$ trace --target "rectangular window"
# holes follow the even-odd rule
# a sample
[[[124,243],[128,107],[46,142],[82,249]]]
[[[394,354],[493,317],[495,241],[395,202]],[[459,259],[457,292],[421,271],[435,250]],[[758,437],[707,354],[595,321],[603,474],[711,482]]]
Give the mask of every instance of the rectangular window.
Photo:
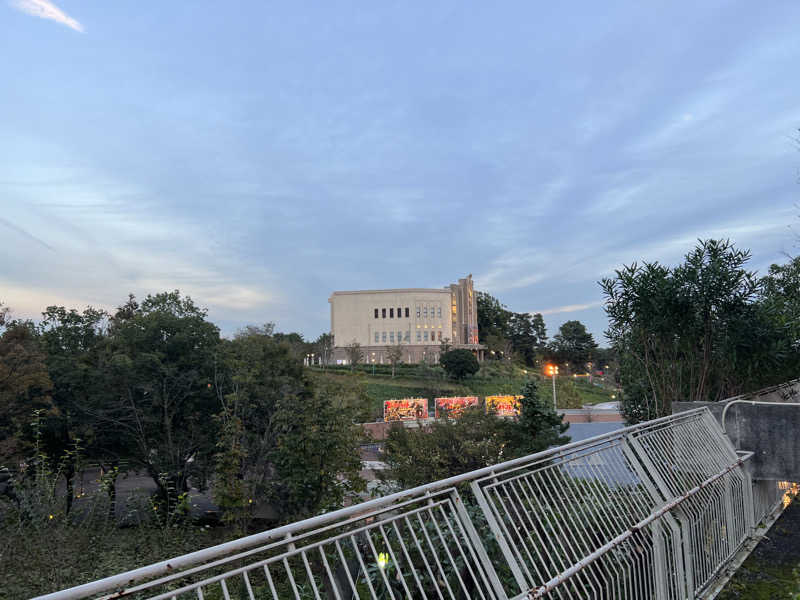
[[[382,318],[386,318],[386,310],[384,307],[382,310]]]
[[[387,335],[385,331],[383,332],[382,333],[382,341],[384,344],[387,340]]]
[[[418,304],[416,307],[416,317],[419,318],[420,318],[421,314],[420,311],[420,307]]]
[[[389,316],[390,318],[394,318],[394,308],[390,308],[389,311]]]
[[[421,341],[421,332],[422,331],[418,330],[416,332],[416,341],[419,342]]]
[[[374,335],[374,341],[375,343],[379,343],[379,332],[375,332]]]
[[[390,343],[394,344],[395,335],[393,330],[392,332],[391,330],[390,335]]]
[[[397,334],[397,341],[399,344],[402,340],[402,331],[398,331]]]
[[[438,336],[437,334],[438,341],[442,342],[442,332],[440,331],[438,331]]]
[[[423,309],[423,315],[426,320],[428,317],[428,308],[426,304]]]
[[[409,307],[406,307],[405,310],[405,317],[409,319],[410,313]]]
[[[410,332],[408,331],[406,331],[404,335],[404,341],[408,343],[409,341],[410,343]]]
[[[438,318],[442,319],[442,310],[441,306],[439,306],[437,311],[438,315]]]
[[[424,331],[424,341],[427,342],[428,340],[428,331]]]
[[[374,317],[375,319],[379,318],[379,310],[380,309],[376,308],[374,310]]]

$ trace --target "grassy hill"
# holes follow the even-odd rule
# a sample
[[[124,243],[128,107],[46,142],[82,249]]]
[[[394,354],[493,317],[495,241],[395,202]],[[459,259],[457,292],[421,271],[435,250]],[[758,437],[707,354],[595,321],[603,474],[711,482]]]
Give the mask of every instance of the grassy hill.
[[[448,379],[441,367],[421,365],[398,365],[395,378],[391,378],[391,366],[379,365],[372,366],[358,365],[352,373],[348,367],[327,367],[324,372],[326,377],[356,381],[362,385],[370,403],[369,412],[373,421],[382,418],[384,400],[424,396],[429,399],[431,408],[435,397],[449,396],[519,394],[526,381],[534,377],[539,383],[542,397],[551,398],[551,380],[518,365],[496,362],[484,362],[477,374],[459,383]],[[556,392],[559,408],[579,408],[584,405],[612,401],[615,390],[610,387],[591,384],[584,379],[576,379],[561,376],[557,381]],[[319,376],[323,376],[323,370],[314,366],[313,371]]]

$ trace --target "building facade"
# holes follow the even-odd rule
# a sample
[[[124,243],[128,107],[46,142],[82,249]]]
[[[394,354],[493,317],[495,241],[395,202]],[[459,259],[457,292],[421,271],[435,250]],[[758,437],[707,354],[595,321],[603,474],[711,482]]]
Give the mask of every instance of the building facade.
[[[437,363],[444,343],[452,347],[471,349],[482,361],[484,347],[478,343],[477,310],[472,279],[470,275],[442,289],[416,288],[333,292],[329,300],[331,307],[331,331],[334,341],[334,362],[344,364],[348,362],[346,347],[356,343],[360,345],[364,363],[387,363],[387,348],[395,346],[402,348],[403,362]]]

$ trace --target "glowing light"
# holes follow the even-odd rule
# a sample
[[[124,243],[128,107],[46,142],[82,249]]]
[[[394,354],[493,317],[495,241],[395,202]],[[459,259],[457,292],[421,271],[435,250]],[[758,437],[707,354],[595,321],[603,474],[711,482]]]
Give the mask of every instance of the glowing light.
[[[388,564],[389,560],[389,558],[387,554],[382,552],[383,553],[379,553],[378,558],[378,564],[379,568],[384,569],[385,569]]]

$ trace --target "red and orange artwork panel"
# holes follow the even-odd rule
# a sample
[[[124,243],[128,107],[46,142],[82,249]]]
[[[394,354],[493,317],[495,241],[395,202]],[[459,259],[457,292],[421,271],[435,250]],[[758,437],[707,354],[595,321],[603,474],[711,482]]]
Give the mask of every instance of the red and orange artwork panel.
[[[485,398],[487,411],[494,409],[499,416],[516,416],[519,412],[519,400],[523,397],[520,395],[498,395],[494,396],[488,396]]]
[[[473,406],[478,406],[479,402],[478,397],[443,397],[439,398],[435,398],[435,415],[437,419],[446,415],[453,418],[457,418],[463,412],[465,408]]]
[[[384,401],[384,421],[401,421],[423,419],[428,418],[428,400],[425,398],[405,398],[407,399],[390,400]]]

